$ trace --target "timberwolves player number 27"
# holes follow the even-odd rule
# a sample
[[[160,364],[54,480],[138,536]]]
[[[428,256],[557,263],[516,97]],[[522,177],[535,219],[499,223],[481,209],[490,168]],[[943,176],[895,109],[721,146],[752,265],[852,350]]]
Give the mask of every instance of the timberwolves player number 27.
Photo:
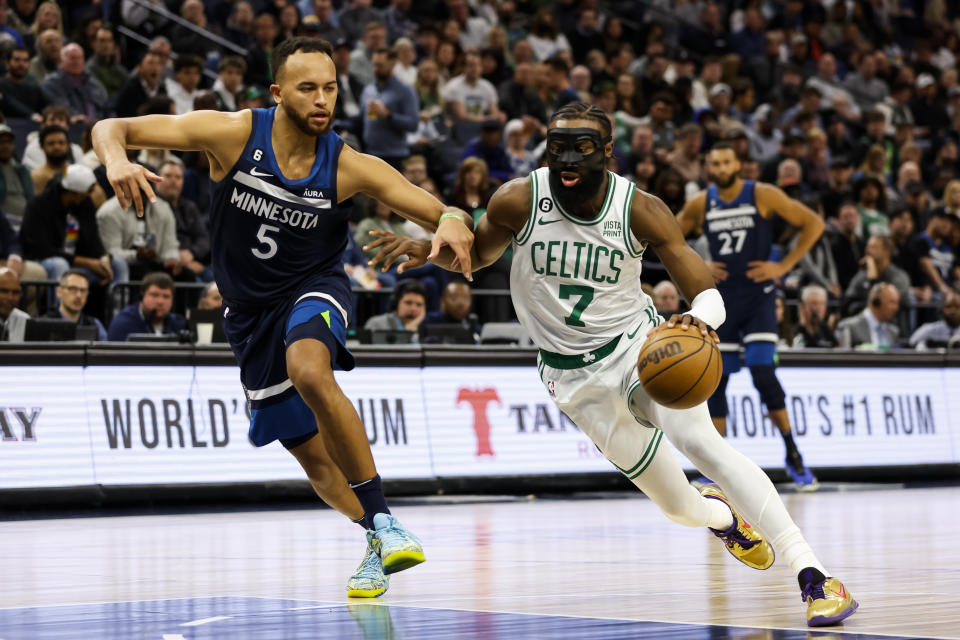
[[[436,231],[433,254],[443,247],[456,253],[464,275],[470,278],[470,251],[473,240],[472,220],[459,209],[449,208],[402,177],[384,161],[349,149],[331,128],[337,93],[337,79],[329,42],[304,37],[286,39],[271,53],[272,93],[278,107],[229,113],[198,111],[179,116],[150,116],[100,121],[93,130],[93,142],[121,205],[142,213],[144,195],[152,201],[155,197],[151,184],[161,179],[145,168],[127,161],[126,148],[151,148],[204,151],[209,159],[212,186],[210,215],[214,275],[224,299],[224,329],[241,369],[241,380],[251,406],[250,440],[259,447],[278,439],[299,461],[320,498],[366,529],[367,553],[347,586],[348,596],[372,598],[386,592],[389,575],[425,560],[420,542],[390,515],[363,425],[333,376],[333,368],[353,369],[355,360],[344,344],[351,300],[349,282],[340,262],[347,240],[347,218],[337,203],[364,192],[430,231]]]

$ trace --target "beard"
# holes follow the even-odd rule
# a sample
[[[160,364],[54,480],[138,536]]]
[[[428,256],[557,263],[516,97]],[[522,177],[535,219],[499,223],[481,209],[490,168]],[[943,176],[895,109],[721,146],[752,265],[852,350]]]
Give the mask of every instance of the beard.
[[[67,153],[53,155],[49,154],[46,155],[47,162],[52,166],[57,166],[62,164],[66,162],[68,157]]]
[[[560,170],[549,170],[549,183],[552,192],[564,209],[568,211],[587,203],[596,195],[602,184],[605,172],[603,168],[581,166],[577,167],[571,167]],[[574,186],[568,187],[563,184],[561,177],[561,171],[571,171],[579,174],[580,178]]]
[[[285,102],[280,102],[284,112],[301,132],[312,137],[316,137],[327,134],[331,129],[333,124],[332,114],[328,113],[326,124],[320,127],[312,124],[308,117],[303,117],[292,107]]]
[[[732,174],[722,181],[721,176],[710,173],[709,176],[709,180],[715,183],[720,189],[724,189],[728,188],[734,184],[737,178],[737,174]]]

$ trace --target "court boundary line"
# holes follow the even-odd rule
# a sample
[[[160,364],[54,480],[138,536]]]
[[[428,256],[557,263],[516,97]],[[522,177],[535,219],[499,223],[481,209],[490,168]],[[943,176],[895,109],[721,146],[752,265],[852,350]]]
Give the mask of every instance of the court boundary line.
[[[312,603],[316,605],[308,608],[339,607],[346,607],[350,605],[360,605],[445,611],[565,618],[591,620],[602,620],[622,622],[667,624],[696,627],[717,627],[750,629],[763,631],[776,630],[833,633],[847,635],[867,635],[888,638],[943,640],[958,640],[959,637],[922,635],[909,635],[857,630],[835,629],[831,627],[794,627],[762,626],[746,624],[704,623],[657,619],[639,619],[567,614],[523,612],[470,608],[457,608],[383,602],[372,602],[364,600],[342,602],[286,597],[255,595],[217,595],[215,596],[195,596],[185,597],[74,603],[63,603],[17,607],[0,607],[0,611],[14,611],[28,609],[79,606],[89,606],[119,604],[133,604],[151,602],[166,602],[214,598],[226,598],[271,600],[278,601],[285,600]]]
[[[352,604],[365,604],[371,606],[412,608],[445,611],[458,611],[478,613],[550,617],[627,622],[669,624],[703,627],[713,626],[718,627],[751,629],[764,631],[773,630],[833,633],[852,635],[868,635],[893,638],[941,640],[960,640],[960,637],[921,635],[910,635],[854,630],[835,629],[831,627],[791,627],[761,626],[745,624],[705,623],[688,622],[665,620],[619,618],[607,616],[590,616],[582,615],[502,611],[469,608],[457,609],[448,607],[426,606],[406,604],[392,604],[385,601],[375,602],[370,602],[359,600],[355,602],[351,601],[342,603],[343,607]],[[322,601],[318,601],[318,606],[322,606]]]

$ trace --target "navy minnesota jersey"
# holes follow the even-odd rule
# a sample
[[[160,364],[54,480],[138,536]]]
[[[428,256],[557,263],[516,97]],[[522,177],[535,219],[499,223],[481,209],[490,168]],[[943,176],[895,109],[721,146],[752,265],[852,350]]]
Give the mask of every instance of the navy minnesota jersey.
[[[264,306],[311,287],[325,291],[344,304],[350,300],[350,286],[341,264],[341,256],[347,244],[347,211],[337,208],[336,169],[344,141],[333,132],[318,137],[315,162],[308,177],[292,181],[282,175],[274,155],[271,136],[275,108],[253,109],[251,131],[242,155],[222,181],[212,183],[210,217],[213,268],[220,292],[228,303]]]
[[[770,283],[755,283],[746,276],[749,261],[769,261],[772,242],[772,221],[762,217],[756,205],[755,196],[755,182],[745,180],[739,195],[732,202],[725,202],[719,197],[717,185],[710,185],[707,190],[704,229],[708,239],[712,260],[724,263],[729,276],[725,281],[718,283],[720,289],[764,287]]]

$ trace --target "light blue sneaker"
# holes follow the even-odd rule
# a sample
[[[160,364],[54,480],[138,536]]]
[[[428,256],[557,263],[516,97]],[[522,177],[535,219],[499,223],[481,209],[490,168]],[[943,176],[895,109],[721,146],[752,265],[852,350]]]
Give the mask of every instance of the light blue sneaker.
[[[373,522],[375,530],[367,532],[368,541],[381,559],[383,574],[390,574],[398,572],[424,562],[425,558],[420,541],[411,533],[402,527],[398,520],[389,514],[379,513],[374,516]]]
[[[347,582],[347,597],[362,598],[373,598],[381,596],[387,589],[389,585],[389,576],[385,575],[382,567],[380,558],[372,544],[368,544],[364,560]],[[372,532],[368,532],[368,538]]]

